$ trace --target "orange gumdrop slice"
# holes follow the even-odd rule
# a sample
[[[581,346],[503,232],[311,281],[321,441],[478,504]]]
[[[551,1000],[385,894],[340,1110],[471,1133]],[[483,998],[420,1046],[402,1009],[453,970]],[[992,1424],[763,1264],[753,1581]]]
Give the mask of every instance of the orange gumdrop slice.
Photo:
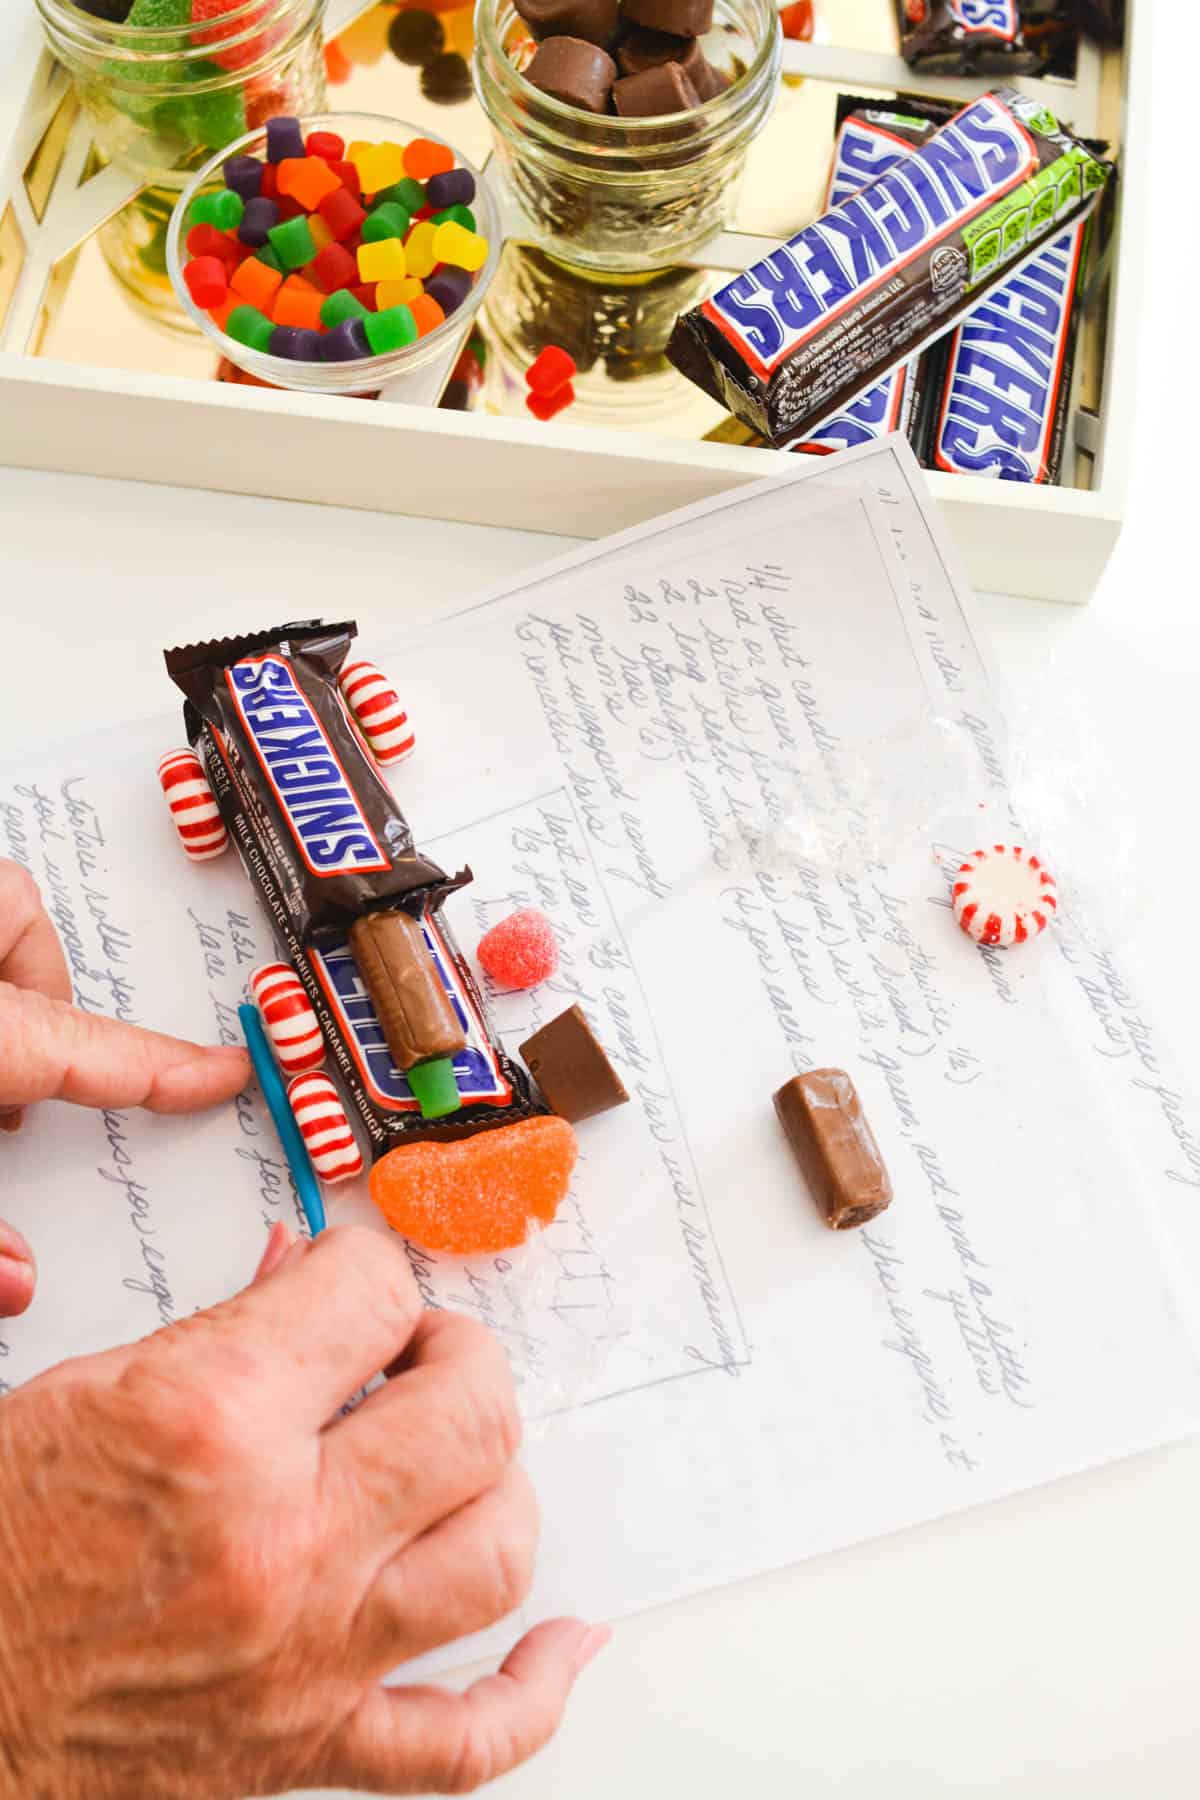
[[[532,1225],[551,1223],[567,1191],[578,1151],[575,1133],[566,1121],[554,1116],[539,1116],[450,1143],[424,1142],[395,1148],[373,1166],[370,1176],[371,1197],[391,1226],[422,1248],[465,1255],[498,1252],[523,1244]]]

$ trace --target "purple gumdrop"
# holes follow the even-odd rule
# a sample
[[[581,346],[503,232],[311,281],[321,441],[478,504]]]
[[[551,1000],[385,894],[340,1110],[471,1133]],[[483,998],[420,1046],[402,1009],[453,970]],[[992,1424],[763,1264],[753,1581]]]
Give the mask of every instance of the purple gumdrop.
[[[471,172],[464,168],[456,168],[449,171],[433,175],[426,184],[426,199],[435,212],[457,204],[469,205],[476,195],[476,185]]]
[[[350,317],[343,320],[321,340],[323,360],[333,361],[354,359],[370,356],[371,352],[362,320],[357,317]]]
[[[254,156],[238,156],[228,159],[223,167],[226,187],[237,193],[247,202],[254,200],[261,192],[263,164]]]
[[[266,129],[267,143],[267,160],[272,163],[278,163],[286,159],[303,158],[306,153],[303,135],[299,121],[296,117],[280,115],[267,121]]]
[[[468,271],[448,266],[425,282],[425,292],[438,303],[447,316],[459,308],[474,285],[473,277]]]
[[[290,360],[310,362],[323,360],[323,337],[321,333],[312,329],[276,325],[269,342],[270,354]]]
[[[258,248],[267,243],[270,230],[279,222],[281,215],[280,208],[274,200],[264,197],[255,197],[248,201],[237,234],[242,243]]]

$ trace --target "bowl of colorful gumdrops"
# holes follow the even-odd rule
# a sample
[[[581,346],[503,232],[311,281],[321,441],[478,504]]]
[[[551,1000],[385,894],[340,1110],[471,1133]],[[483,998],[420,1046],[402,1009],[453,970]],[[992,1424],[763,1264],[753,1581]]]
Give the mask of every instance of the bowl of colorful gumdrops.
[[[307,118],[277,117],[231,144],[199,170],[176,205],[167,234],[167,267],[184,310],[233,364],[267,384],[314,393],[364,395],[454,352],[496,269],[500,247],[498,214],[479,172],[453,147],[395,119],[363,114],[336,114]]]

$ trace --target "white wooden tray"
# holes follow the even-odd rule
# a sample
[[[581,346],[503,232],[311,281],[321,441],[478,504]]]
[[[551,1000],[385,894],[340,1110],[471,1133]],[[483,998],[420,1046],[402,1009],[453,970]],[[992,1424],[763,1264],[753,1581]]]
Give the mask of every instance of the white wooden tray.
[[[543,426],[521,417],[452,412],[424,404],[324,400],[46,353],[48,310],[78,248],[137,191],[117,167],[91,172],[90,142],[63,75],[44,53],[31,6],[28,26],[0,83],[0,459],[17,466],[123,477],[595,537],[764,474],[775,453],[742,445],[563,420]],[[1075,83],[1021,81],[1084,134],[1107,137],[1121,148],[1118,220],[1109,264],[1093,285],[1079,357],[1063,486],[1051,488],[929,474],[977,588],[1077,601],[1089,598],[1116,541],[1123,511],[1135,390],[1148,104],[1147,81],[1154,0],[1130,0],[1130,41],[1122,55],[1082,47]],[[916,79],[896,55],[820,41],[785,45],[785,75],[851,92],[874,89],[966,97],[988,84]],[[766,236],[727,233],[702,259],[712,269],[741,269],[764,251]],[[335,30],[363,11],[361,0],[333,0],[329,25]],[[817,0],[827,19],[877,4],[879,0]],[[436,123],[450,137],[462,130],[458,119],[443,115]],[[770,220],[773,240],[790,225]]]

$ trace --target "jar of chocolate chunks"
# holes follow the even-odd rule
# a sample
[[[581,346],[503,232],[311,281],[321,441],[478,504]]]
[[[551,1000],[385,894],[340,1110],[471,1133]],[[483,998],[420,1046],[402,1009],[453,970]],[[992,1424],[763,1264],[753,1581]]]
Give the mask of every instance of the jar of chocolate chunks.
[[[781,41],[774,0],[477,0],[475,82],[493,129],[498,163],[524,216],[516,232],[570,265],[615,273],[659,270],[694,254],[730,223],[748,148],[778,95]]]
[[[100,155],[146,177],[177,186],[218,149],[277,113],[305,114],[324,104],[322,22],[326,0],[35,0],[49,47],[72,75]]]

